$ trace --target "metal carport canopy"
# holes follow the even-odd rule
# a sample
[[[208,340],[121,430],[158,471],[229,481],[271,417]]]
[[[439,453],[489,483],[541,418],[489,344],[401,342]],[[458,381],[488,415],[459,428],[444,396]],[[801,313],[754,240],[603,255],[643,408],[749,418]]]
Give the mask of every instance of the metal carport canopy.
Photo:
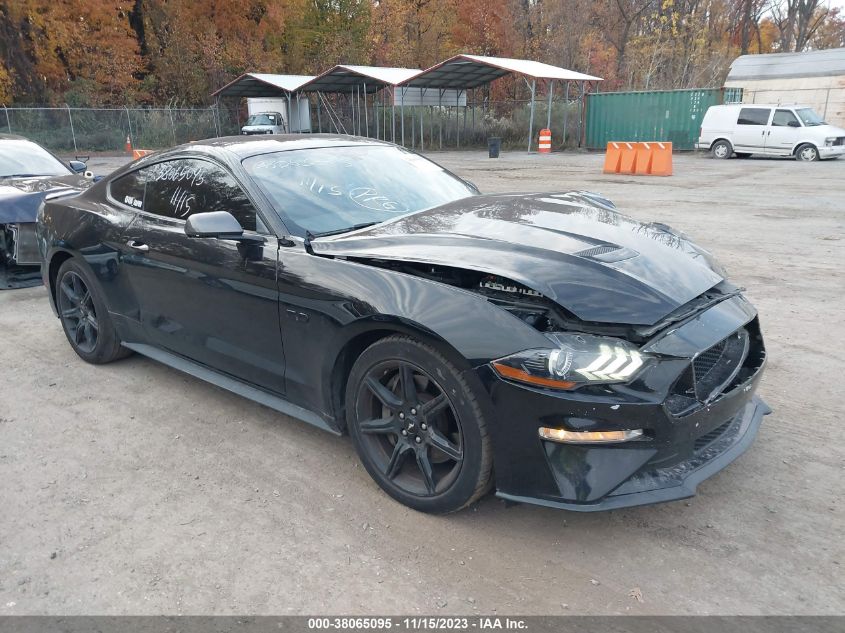
[[[289,75],[246,73],[212,93],[212,97],[286,97],[293,93],[298,91],[300,87],[315,77],[310,75]]]
[[[585,82],[590,81],[602,81],[602,78],[584,74],[536,61],[506,58],[459,54],[417,74],[401,83],[406,86],[454,89],[467,89],[479,87],[509,74],[519,74],[535,79],[540,79]]]
[[[466,90],[477,88],[509,74],[518,74],[523,76],[531,92],[531,100],[528,139],[528,151],[531,151],[534,121],[536,83],[537,79],[549,81],[549,106],[547,112],[547,128],[551,123],[551,106],[555,81],[565,81],[567,98],[569,90],[569,82],[573,81],[581,84],[581,93],[583,98],[586,82],[602,81],[602,78],[593,76],[531,60],[482,56],[466,54],[459,54],[413,76],[401,84],[403,86],[425,88]],[[566,127],[564,122],[564,136]]]
[[[386,86],[395,86],[420,73],[418,69],[347,65],[337,65],[298,87],[301,92],[322,92],[326,93],[339,92],[349,92],[354,86],[365,86],[368,93],[374,92]]]

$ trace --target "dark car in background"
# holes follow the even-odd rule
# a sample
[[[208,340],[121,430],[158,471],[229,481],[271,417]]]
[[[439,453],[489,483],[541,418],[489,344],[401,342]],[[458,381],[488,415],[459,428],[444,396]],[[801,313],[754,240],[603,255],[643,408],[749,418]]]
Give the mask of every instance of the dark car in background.
[[[599,510],[679,499],[693,495],[697,485],[748,449],[768,408],[755,394],[766,356],[757,313],[706,250],[661,223],[643,224],[623,215],[604,197],[586,192],[481,195],[474,186],[415,153],[371,139],[322,135],[235,137],[192,143],[131,163],[72,199],[46,201],[38,217],[44,282],[71,346],[86,362],[107,363],[135,351],[336,434],[348,432],[367,471],[388,494],[418,511],[458,511],[493,487],[501,498],[575,510]]]
[[[40,145],[20,136],[0,135],[0,288],[30,285],[33,279],[36,284],[41,277],[37,274],[40,263],[39,252],[35,240],[36,216],[39,206],[45,197],[73,194],[91,185],[93,176],[86,173],[87,166],[83,161],[74,160],[66,164]]]

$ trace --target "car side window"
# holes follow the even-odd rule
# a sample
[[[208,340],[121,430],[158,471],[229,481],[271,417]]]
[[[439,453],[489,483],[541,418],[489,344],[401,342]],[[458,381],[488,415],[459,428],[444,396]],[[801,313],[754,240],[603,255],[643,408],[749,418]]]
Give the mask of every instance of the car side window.
[[[109,185],[109,194],[113,199],[130,207],[137,209],[142,209],[144,200],[146,176],[145,170],[136,170],[113,180]]]
[[[801,127],[798,119],[792,111],[779,109],[776,110],[772,120],[772,126],[785,126]]]
[[[143,208],[146,212],[169,218],[184,220],[192,214],[216,211],[225,211],[231,213],[245,230],[268,232],[257,216],[256,210],[245,193],[231,175],[220,167],[208,161],[195,159],[179,159],[155,164],[141,171],[148,171]]]
[[[769,108],[742,108],[739,113],[737,124],[740,125],[746,125],[763,126],[767,125],[771,111]]]

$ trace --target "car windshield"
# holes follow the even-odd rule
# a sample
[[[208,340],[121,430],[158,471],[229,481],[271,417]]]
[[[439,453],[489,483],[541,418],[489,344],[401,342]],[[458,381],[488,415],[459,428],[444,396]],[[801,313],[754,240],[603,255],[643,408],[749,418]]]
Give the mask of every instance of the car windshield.
[[[278,116],[273,114],[262,113],[252,115],[248,118],[245,125],[250,126],[267,125],[269,126],[278,125]]]
[[[31,141],[14,139],[0,140],[0,178],[5,178],[19,176],[64,176],[73,172],[55,157],[43,148]]]
[[[352,229],[364,225],[379,223],[412,212],[420,211],[477,194],[471,186],[434,163],[412,152],[396,147],[371,145],[324,148],[278,152],[251,157],[243,161],[245,168],[281,212],[290,231],[303,237],[306,230],[315,235]]]
[[[825,121],[811,108],[802,108],[795,111],[805,126],[815,126],[824,125]]]

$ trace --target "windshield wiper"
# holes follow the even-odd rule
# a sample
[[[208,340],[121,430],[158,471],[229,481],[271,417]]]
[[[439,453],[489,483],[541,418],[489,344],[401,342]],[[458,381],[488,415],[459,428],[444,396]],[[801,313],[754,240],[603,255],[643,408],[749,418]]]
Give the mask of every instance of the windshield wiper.
[[[309,232],[312,238],[316,238],[340,234],[349,232],[369,227],[381,223],[381,221],[373,221],[371,222],[361,223],[349,227],[316,233],[311,233]]]
[[[22,173],[20,174],[13,174],[0,176],[0,178],[15,178],[34,177],[47,176],[47,174]]]

